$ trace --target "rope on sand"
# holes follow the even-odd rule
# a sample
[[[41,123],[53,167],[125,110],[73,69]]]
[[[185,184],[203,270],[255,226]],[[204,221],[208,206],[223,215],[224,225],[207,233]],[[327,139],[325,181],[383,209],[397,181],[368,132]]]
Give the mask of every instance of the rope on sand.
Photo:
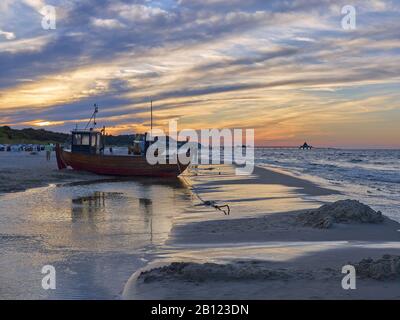
[[[223,212],[226,215],[230,215],[230,208],[228,204],[219,205],[214,201],[210,201],[202,199],[198,192],[197,190],[196,192],[196,187],[191,184],[182,173],[180,165],[178,160],[178,167],[181,174],[180,176],[190,188],[190,189],[195,196],[206,206],[210,206],[218,210]]]

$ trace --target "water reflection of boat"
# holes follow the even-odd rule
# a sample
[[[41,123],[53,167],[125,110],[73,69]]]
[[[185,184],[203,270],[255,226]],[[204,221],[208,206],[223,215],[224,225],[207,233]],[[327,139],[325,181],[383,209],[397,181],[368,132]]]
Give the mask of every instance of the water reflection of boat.
[[[165,164],[149,164],[146,158],[146,152],[149,145],[148,141],[144,140],[142,146],[142,151],[129,155],[120,155],[104,154],[105,146],[105,127],[101,130],[96,130],[93,128],[80,130],[76,129],[72,131],[71,151],[63,150],[60,145],[56,145],[56,153],[58,168],[63,170],[68,166],[76,170],[81,170],[103,175],[124,176],[136,176],[177,177],[187,168],[188,164],[181,164],[177,158],[174,164],[169,161]],[[95,120],[95,116],[97,112],[97,107],[95,107],[95,111],[88,124],[93,120],[94,125],[96,124]]]
[[[87,196],[78,197],[72,199],[72,211],[71,209],[72,217],[72,222],[85,221],[93,221],[100,220],[101,215],[105,206],[105,199],[107,195],[106,193],[96,191],[92,194]]]

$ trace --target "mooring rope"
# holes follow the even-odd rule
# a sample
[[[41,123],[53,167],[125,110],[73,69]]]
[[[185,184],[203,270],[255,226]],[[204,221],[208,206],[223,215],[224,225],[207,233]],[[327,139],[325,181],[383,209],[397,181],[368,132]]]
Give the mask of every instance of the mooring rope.
[[[218,205],[215,201],[211,201],[202,199],[198,192],[193,184],[190,183],[182,173],[181,167],[180,166],[179,161],[177,161],[179,170],[181,174],[180,176],[190,188],[190,189],[195,196],[206,206],[210,206],[218,210],[223,212],[226,215],[230,215],[230,208],[228,204],[220,205]]]

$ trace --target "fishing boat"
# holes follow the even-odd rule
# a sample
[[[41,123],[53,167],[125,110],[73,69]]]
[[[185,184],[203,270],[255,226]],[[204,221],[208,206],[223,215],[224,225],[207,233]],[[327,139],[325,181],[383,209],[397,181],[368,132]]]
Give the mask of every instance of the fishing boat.
[[[177,177],[186,170],[188,164],[181,164],[178,158],[174,164],[169,161],[165,164],[149,164],[146,158],[146,153],[149,143],[146,139],[146,135],[136,135],[142,139],[133,143],[133,147],[127,149],[127,155],[121,155],[105,154],[105,127],[99,131],[94,128],[96,124],[95,117],[98,109],[95,104],[95,111],[88,123],[93,122],[93,127],[87,129],[88,125],[83,129],[75,129],[71,131],[72,137],[70,150],[63,149],[58,143],[56,146],[56,155],[58,168],[61,170],[70,167],[75,170],[92,172],[96,174],[128,177],[135,176],[164,177]]]

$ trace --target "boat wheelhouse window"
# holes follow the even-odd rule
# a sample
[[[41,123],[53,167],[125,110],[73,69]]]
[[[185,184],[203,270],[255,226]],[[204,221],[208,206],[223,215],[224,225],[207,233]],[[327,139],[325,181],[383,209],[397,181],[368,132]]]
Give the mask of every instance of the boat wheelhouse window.
[[[85,134],[83,135],[82,136],[82,140],[81,145],[90,145],[90,136],[89,134]]]
[[[102,143],[102,138],[101,133],[98,133],[96,134],[97,138],[97,148],[101,148],[101,143],[102,145],[101,141]]]
[[[94,134],[91,136],[91,145],[92,147],[96,147],[97,143],[97,136],[98,135]]]
[[[82,140],[81,142],[82,137],[81,134],[73,134],[73,145],[81,145],[81,144]]]

